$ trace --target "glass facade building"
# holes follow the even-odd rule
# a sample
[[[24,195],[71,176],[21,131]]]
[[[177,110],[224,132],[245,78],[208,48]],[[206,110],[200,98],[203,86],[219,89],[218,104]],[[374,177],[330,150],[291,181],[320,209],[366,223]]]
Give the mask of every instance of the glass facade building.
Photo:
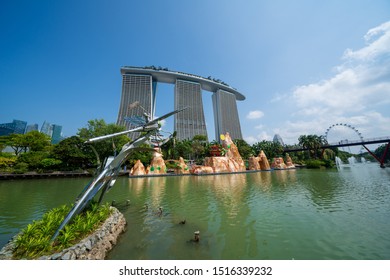
[[[119,111],[117,121],[117,125],[125,126],[128,130],[138,125],[133,124],[125,119],[126,117],[141,116],[145,113],[149,114],[152,118],[154,116],[155,108],[155,96],[157,84],[153,79],[151,75],[143,75],[123,73],[122,78],[122,91]],[[139,132],[134,132],[129,134],[130,139],[134,139],[139,136]],[[132,108],[131,104],[135,104],[136,101],[139,105]]]
[[[18,134],[24,134],[27,126],[27,122],[19,120],[13,120],[13,122],[11,123],[6,123],[0,124],[0,136],[3,136],[13,134],[13,133]]]
[[[223,90],[219,90],[212,95],[214,115],[215,130],[216,136],[216,140],[221,141],[219,135],[229,133],[232,139],[242,139],[241,129],[239,119],[235,95]]]
[[[58,144],[62,139],[62,126],[54,124],[53,123],[52,128],[51,143],[54,144]]]
[[[139,125],[130,123],[127,119],[136,116],[141,116],[146,113],[153,117],[156,104],[156,95],[157,83],[166,83],[174,85],[174,110],[185,108],[187,109],[174,115],[174,128],[178,140],[191,139],[196,135],[204,135],[208,139],[202,96],[202,91],[207,91],[213,93],[213,104],[216,140],[219,140],[219,135],[227,132],[231,135],[232,139],[242,139],[241,129],[236,102],[239,100],[245,100],[245,96],[241,94],[238,90],[219,80],[210,77],[206,78],[196,75],[175,71],[171,71],[165,68],[151,66],[142,67],[125,66],[121,68],[122,82],[122,90],[117,121],[117,124],[130,129]],[[139,133],[133,133],[128,136],[133,139],[138,137]]]
[[[174,101],[175,105],[175,109],[188,108],[176,114],[174,118],[174,129],[177,133],[177,139],[181,140],[188,139],[192,139],[196,135],[203,135],[207,137],[207,132],[204,114],[202,98],[202,94],[201,85],[198,83],[177,79],[175,86],[175,96]]]

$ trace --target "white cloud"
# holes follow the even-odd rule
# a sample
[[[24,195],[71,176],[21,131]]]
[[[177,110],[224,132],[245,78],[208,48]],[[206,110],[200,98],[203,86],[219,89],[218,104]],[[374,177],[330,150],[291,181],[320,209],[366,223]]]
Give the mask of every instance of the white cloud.
[[[284,123],[282,128],[274,129],[279,131],[285,143],[296,143],[300,134],[313,134],[322,135],[331,124],[342,122],[357,126],[366,138],[390,135],[390,112],[388,108],[390,101],[390,21],[369,30],[365,36],[366,46],[355,51],[347,49],[342,57],[343,63],[335,68],[336,72],[334,76],[328,79],[296,87],[293,91],[291,97],[286,100],[291,108],[295,108],[295,112],[290,120]]]
[[[256,143],[259,142],[264,141],[262,140],[271,141],[272,139],[272,138],[266,131],[262,131],[261,133],[255,136],[251,135],[252,136],[244,136],[244,140],[249,144],[251,145]]]
[[[264,115],[264,113],[262,111],[258,110],[254,111],[250,111],[246,117],[248,119],[259,119],[263,117]]]
[[[352,49],[347,49],[344,54],[344,59],[354,59],[358,60],[367,61],[372,59],[376,59],[384,54],[389,54],[390,38],[390,21],[389,21],[369,30],[364,37],[366,42],[367,46],[356,51],[350,50]]]

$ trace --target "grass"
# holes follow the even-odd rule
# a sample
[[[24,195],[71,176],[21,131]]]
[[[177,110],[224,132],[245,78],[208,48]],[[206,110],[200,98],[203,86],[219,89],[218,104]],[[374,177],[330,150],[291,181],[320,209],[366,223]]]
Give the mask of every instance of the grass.
[[[34,259],[44,255],[49,255],[72,246],[82,239],[89,235],[92,231],[99,227],[108,217],[111,213],[110,205],[108,204],[100,205],[96,203],[92,203],[88,208],[78,215],[67,225],[60,232],[55,242],[51,242],[51,238],[65,217],[71,209],[72,205],[65,205],[52,209],[43,215],[41,220],[34,221],[25,227],[15,240],[15,248],[13,254],[13,259]]]

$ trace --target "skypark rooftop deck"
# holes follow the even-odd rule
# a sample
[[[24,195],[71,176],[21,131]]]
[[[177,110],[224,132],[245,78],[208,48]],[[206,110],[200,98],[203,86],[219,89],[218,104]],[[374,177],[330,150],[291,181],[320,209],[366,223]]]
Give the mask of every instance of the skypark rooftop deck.
[[[121,73],[122,75],[127,73],[130,74],[151,75],[157,82],[167,83],[171,84],[175,84],[176,80],[180,79],[188,81],[196,82],[200,84],[203,90],[211,92],[215,92],[219,89],[229,92],[235,95],[236,99],[241,101],[245,100],[245,96],[236,89],[230,86],[222,81],[210,78],[206,78],[196,75],[175,71],[168,70],[167,68],[155,67],[142,67],[126,66],[122,66],[121,69]]]

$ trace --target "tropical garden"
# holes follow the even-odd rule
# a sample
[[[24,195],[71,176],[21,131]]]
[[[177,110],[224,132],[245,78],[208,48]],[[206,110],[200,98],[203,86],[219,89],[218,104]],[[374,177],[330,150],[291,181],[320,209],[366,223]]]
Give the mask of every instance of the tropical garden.
[[[44,173],[58,171],[88,171],[93,173],[96,169],[107,157],[117,154],[124,144],[131,140],[125,135],[90,144],[83,143],[88,139],[95,137],[123,131],[124,127],[108,123],[101,119],[89,120],[85,127],[79,129],[77,134],[63,140],[57,144],[51,144],[50,138],[46,135],[37,131],[32,131],[25,134],[14,134],[0,137],[0,159],[0,172],[17,174],[31,172]],[[264,140],[250,145],[245,140],[237,139],[233,140],[245,162],[250,156],[257,156],[262,149],[270,161],[275,157],[285,157],[284,149],[301,147],[306,149],[305,151],[293,152],[289,154],[294,163],[312,168],[333,167],[336,155],[344,161],[352,155],[336,148],[322,150],[321,146],[327,143],[323,136],[313,135],[300,135],[297,145],[289,145],[283,146],[277,142]],[[202,164],[205,157],[215,155],[216,150],[221,156],[226,152],[219,142],[215,141],[208,142],[205,135],[196,135],[192,139],[178,140],[175,131],[166,143],[160,146],[165,160],[173,159],[177,160],[180,156],[197,164]],[[150,164],[152,153],[143,151],[137,151],[131,154],[126,164],[127,168],[131,168],[138,159],[146,166]],[[381,158],[385,144],[374,151]],[[367,153],[362,155],[371,161],[372,157]],[[7,146],[8,152],[3,151]],[[143,147],[149,147],[146,143]],[[171,164],[167,162],[167,168]]]

